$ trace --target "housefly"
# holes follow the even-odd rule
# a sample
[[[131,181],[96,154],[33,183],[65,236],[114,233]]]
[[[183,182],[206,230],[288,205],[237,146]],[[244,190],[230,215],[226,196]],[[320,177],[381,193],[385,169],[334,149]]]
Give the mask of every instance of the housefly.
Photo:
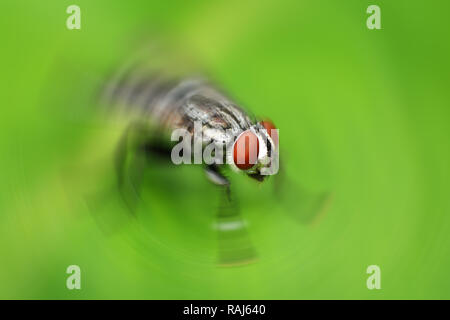
[[[193,137],[201,136],[201,152],[209,145],[226,147],[226,151],[219,156],[215,155],[214,161],[204,165],[204,170],[208,179],[219,188],[221,195],[215,223],[219,241],[219,264],[224,265],[244,264],[256,259],[256,252],[251,243],[245,223],[236,204],[229,180],[224,173],[226,166],[259,182],[263,182],[274,172],[273,168],[278,166],[278,132],[273,122],[267,119],[258,120],[235,102],[206,78],[191,72],[169,72],[139,59],[135,59],[121,68],[108,81],[103,93],[103,102],[122,115],[129,118],[129,124],[118,144],[115,160],[115,164],[119,189],[131,211],[135,208],[142,180],[142,172],[146,164],[141,157],[131,157],[134,161],[129,161],[129,154],[143,153],[147,157],[165,157],[170,161],[174,144],[168,137],[173,130],[182,129]],[[256,149],[256,157],[251,156]]]

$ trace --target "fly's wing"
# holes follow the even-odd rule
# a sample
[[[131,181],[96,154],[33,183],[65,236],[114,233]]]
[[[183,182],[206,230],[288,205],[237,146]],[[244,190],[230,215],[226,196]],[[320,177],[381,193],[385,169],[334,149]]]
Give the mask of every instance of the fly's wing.
[[[288,214],[290,215],[297,221],[304,224],[317,224],[327,211],[332,201],[333,197],[332,193],[328,192],[312,192],[305,189],[301,187],[296,187],[292,188],[292,184],[290,184],[290,188],[296,190],[296,210],[287,210]],[[288,197],[287,206],[292,206],[293,200]]]
[[[299,185],[287,177],[286,172],[280,164],[280,169],[276,176],[274,185],[275,189],[275,194],[287,214],[296,221],[303,224],[317,224],[329,208],[332,202],[333,194],[328,191],[317,192],[311,191]]]

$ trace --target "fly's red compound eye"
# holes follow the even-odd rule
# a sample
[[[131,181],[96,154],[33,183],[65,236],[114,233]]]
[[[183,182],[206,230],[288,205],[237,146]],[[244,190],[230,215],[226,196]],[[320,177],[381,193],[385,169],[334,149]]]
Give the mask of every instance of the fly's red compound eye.
[[[277,147],[278,143],[278,133],[274,124],[269,120],[265,120],[260,122],[260,123],[267,131],[267,132],[274,142]]]
[[[254,133],[249,130],[245,131],[239,136],[234,145],[234,162],[237,167],[242,170],[247,170],[251,168],[256,164],[259,151],[259,142],[257,137]]]

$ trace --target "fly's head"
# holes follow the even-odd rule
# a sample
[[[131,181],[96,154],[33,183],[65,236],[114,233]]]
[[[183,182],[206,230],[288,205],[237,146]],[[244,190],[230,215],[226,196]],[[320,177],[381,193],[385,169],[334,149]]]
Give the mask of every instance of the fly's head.
[[[259,181],[263,181],[266,176],[275,174],[278,170],[278,131],[270,120],[266,120],[257,123],[239,134],[234,142],[233,147],[228,154],[229,160],[228,162],[235,171],[242,171],[250,177]]]

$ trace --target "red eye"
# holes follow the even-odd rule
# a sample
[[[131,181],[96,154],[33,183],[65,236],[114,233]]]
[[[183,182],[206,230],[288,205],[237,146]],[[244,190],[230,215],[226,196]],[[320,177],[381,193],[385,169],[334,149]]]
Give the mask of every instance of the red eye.
[[[247,170],[251,168],[256,164],[259,150],[259,142],[257,137],[254,133],[249,130],[247,130],[240,135],[236,141],[234,145],[234,162],[237,167],[242,170]]]
[[[264,120],[266,121],[261,121],[260,123],[267,131],[269,135],[272,139],[276,146],[278,145],[278,141],[279,137],[278,138],[278,133],[274,124],[269,120]]]

